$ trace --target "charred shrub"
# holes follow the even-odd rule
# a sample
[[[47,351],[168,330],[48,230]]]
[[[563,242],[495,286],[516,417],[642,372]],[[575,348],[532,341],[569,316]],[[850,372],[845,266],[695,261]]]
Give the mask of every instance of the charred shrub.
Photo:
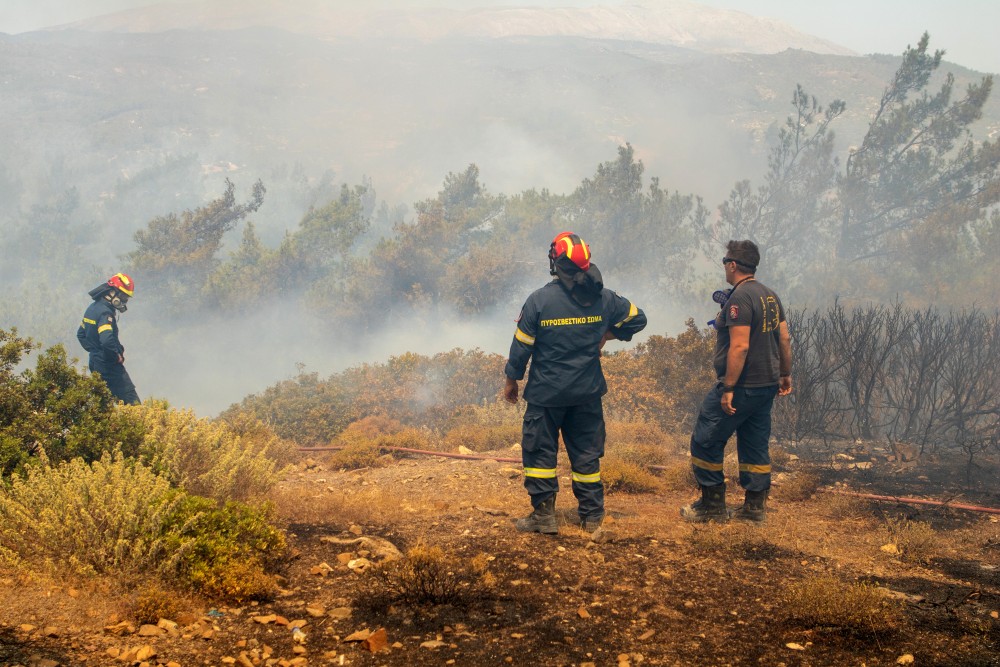
[[[372,612],[383,613],[392,606],[417,606],[440,605],[468,606],[475,601],[490,597],[496,582],[495,577],[488,570],[488,559],[484,553],[470,559],[446,553],[439,547],[419,543],[408,551],[403,559],[392,561],[370,572],[360,587],[355,606]]]

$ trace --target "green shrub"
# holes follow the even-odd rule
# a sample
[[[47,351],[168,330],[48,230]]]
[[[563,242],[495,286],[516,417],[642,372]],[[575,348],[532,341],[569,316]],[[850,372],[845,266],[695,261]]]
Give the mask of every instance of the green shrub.
[[[148,401],[141,406],[126,406],[122,408],[131,418],[144,426],[145,436],[140,453],[141,459],[166,476],[173,485],[193,494],[219,500],[249,500],[261,497],[273,487],[279,476],[278,456],[287,461],[291,448],[261,424],[247,417],[234,417],[235,422],[202,420],[189,410],[172,410],[162,401]]]
[[[79,458],[53,467],[30,467],[24,476],[14,476],[8,489],[0,493],[0,550],[6,560],[33,570],[67,569],[76,574],[137,572],[155,567],[164,554],[164,526],[170,516],[176,514],[184,496],[171,488],[166,478],[120,455],[104,455],[101,459],[89,464]]]
[[[127,455],[134,455],[143,438],[142,427],[116,408],[116,403],[103,380],[78,372],[69,362],[62,346],[51,347],[38,357],[36,368],[15,372],[26,356],[38,347],[31,340],[19,338],[15,328],[8,332],[0,329],[0,475],[6,476],[21,470],[42,452],[48,461],[55,463],[78,457],[90,462],[99,459],[103,453],[118,448]]]
[[[266,596],[274,587],[266,573],[282,557],[285,547],[284,534],[270,524],[270,509],[231,502],[219,507],[213,500],[190,495],[171,487],[168,478],[118,453],[88,464],[80,458],[51,467],[29,467],[25,476],[14,476],[9,487],[0,492],[0,558],[8,564],[31,570],[85,575],[102,574],[145,576],[153,572],[169,581],[214,596],[237,600]]]
[[[164,542],[167,558],[162,569],[164,574],[207,595],[240,603],[252,599],[268,599],[275,590],[274,579],[267,574],[283,559],[286,547],[285,534],[271,524],[272,508],[266,505],[257,507],[231,501],[220,507],[210,499],[186,495],[164,529],[167,536]]]

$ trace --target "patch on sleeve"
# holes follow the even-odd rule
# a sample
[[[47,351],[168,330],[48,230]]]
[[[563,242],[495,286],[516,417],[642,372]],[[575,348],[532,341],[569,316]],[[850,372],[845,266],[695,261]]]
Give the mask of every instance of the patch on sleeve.
[[[729,314],[729,319],[737,319],[739,314],[739,310],[738,305],[730,305]]]
[[[108,323],[112,323],[113,321],[113,319],[110,315],[107,319]]]

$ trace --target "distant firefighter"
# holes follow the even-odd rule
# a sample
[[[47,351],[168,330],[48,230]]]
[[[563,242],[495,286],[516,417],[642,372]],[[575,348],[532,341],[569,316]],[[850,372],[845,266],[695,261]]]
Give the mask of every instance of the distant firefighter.
[[[86,310],[76,336],[89,355],[89,369],[104,380],[112,394],[119,400],[127,404],[137,404],[141,402],[135,387],[124,366],[124,346],[120,343],[117,319],[118,312],[126,312],[128,300],[133,296],[135,287],[133,280],[125,273],[117,273],[106,282],[91,290],[89,294],[93,301]]]
[[[600,473],[600,461],[605,449],[605,426],[601,396],[608,392],[600,361],[601,349],[609,339],[628,341],[647,324],[645,314],[627,299],[604,287],[600,271],[590,261],[590,248],[573,232],[562,232],[551,242],[549,253],[550,274],[556,278],[529,296],[519,315],[505,370],[506,381],[503,394],[508,402],[517,403],[519,389],[518,383],[524,376],[530,358],[531,364],[523,399],[528,403],[523,419],[522,438],[524,481],[534,512],[516,522],[518,532],[558,533],[555,505],[558,488],[557,455],[560,432],[572,467],[572,489],[578,502],[579,525],[588,532],[596,532],[605,517],[604,489]]]
[[[722,307],[714,322],[717,338],[713,363],[717,381],[703,400],[691,438],[690,447],[692,469],[701,491],[701,498],[680,509],[681,517],[690,522],[725,522],[731,517],[726,505],[726,489],[723,466],[725,446],[735,432],[739,467],[739,482],[745,491],[744,505],[732,512],[732,518],[758,522],[765,521],[766,501],[771,483],[771,464],[769,454],[771,414],[775,398],[792,392],[790,336],[782,303],[775,292],[754,278],[761,254],[753,241],[728,241],[726,255],[722,260],[727,283],[734,286],[718,301]]]

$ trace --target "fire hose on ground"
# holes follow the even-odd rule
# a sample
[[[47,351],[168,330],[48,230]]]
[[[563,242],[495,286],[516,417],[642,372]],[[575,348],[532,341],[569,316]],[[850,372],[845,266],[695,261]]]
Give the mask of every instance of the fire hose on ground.
[[[865,499],[916,505],[925,505],[1000,515],[1000,508],[995,508],[942,501],[905,497],[873,494],[822,488],[817,491],[837,495],[843,495]],[[465,460],[484,460],[519,464],[523,461],[519,458],[513,458],[444,452],[391,446],[379,446],[380,450],[391,452],[433,456]],[[322,452],[343,450],[343,446],[297,448],[299,452]],[[649,470],[667,470],[668,466],[654,465],[646,465]]]

